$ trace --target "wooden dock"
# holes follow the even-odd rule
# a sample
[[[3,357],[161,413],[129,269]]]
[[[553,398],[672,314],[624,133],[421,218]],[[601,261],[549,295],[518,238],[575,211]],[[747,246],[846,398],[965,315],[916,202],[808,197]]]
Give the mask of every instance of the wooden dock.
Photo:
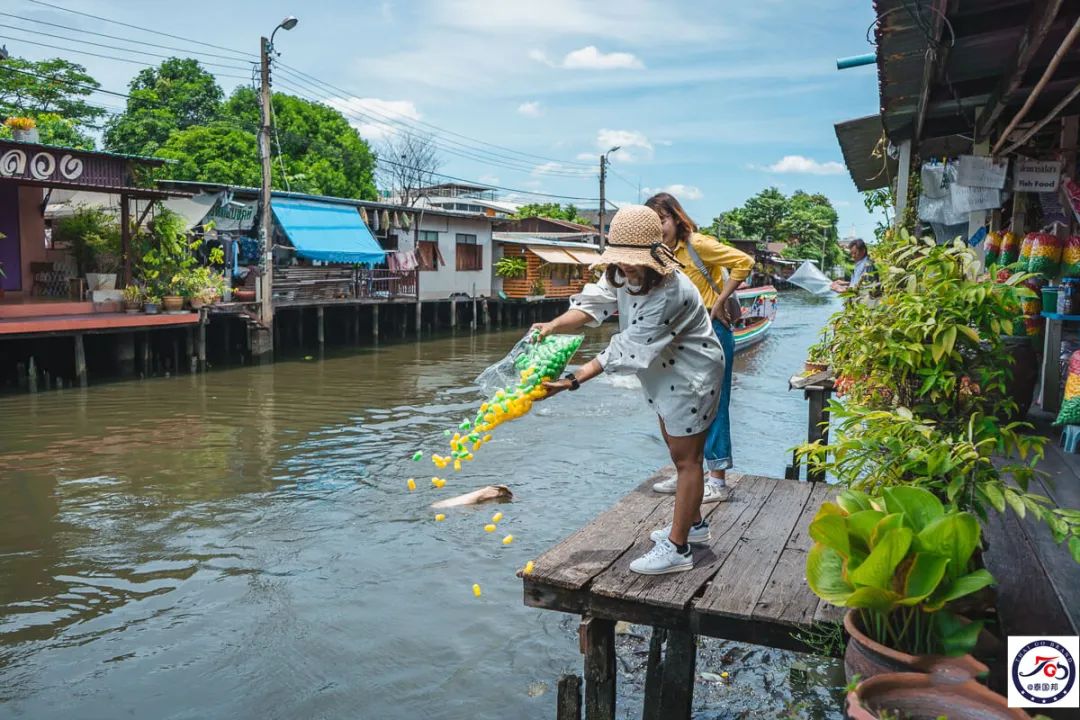
[[[615,672],[614,623],[621,620],[654,627],[645,690],[645,718],[689,718],[695,670],[695,634],[800,651],[813,651],[796,638],[797,631],[810,629],[815,623],[840,621],[842,611],[819,600],[806,585],[804,574],[806,555],[812,543],[807,528],[822,504],[836,493],[830,485],[731,473],[736,485],[731,501],[702,506],[713,535],[708,545],[694,545],[695,567],[690,571],[661,576],[642,576],[629,573],[628,564],[653,546],[648,533],[671,522],[674,498],[651,491],[651,484],[673,472],[669,467],[650,478],[584,527],[536,559],[533,573],[523,577],[525,605],[581,615],[581,648],[585,658],[585,715],[588,720],[615,718]],[[666,638],[666,657],[660,650]]]

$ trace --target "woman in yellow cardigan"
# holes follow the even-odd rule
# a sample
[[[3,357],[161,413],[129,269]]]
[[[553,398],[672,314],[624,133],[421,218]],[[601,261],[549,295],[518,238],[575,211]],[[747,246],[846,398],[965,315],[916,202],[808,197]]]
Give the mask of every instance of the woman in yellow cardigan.
[[[733,466],[731,443],[729,411],[733,361],[735,352],[733,326],[739,317],[731,317],[728,300],[753,269],[754,261],[752,257],[733,247],[722,244],[715,238],[696,232],[697,228],[675,197],[667,193],[657,193],[645,203],[661,217],[664,244],[673,250],[685,273],[698,290],[711,315],[713,328],[724,350],[725,366],[719,406],[707,436],[705,454],[709,475],[702,502],[720,502],[730,499],[731,490],[726,484],[726,471]],[[654,491],[674,495],[678,479],[674,477],[654,484]]]

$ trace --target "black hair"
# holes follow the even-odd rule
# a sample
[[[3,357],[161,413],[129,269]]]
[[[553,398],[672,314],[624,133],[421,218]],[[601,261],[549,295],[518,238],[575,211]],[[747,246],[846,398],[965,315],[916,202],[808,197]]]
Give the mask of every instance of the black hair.
[[[665,277],[659,272],[653,268],[648,266],[643,266],[643,281],[641,287],[637,290],[628,290],[629,294],[638,296],[647,294],[653,289],[661,284]],[[608,282],[611,286],[618,288],[623,288],[625,277],[616,264],[609,264],[605,271],[605,275]]]

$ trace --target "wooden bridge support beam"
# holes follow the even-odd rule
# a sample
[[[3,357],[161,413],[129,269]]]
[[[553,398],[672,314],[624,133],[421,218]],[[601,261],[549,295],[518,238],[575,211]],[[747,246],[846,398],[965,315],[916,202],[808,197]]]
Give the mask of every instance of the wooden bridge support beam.
[[[87,387],[87,373],[84,343],[84,338],[82,333],[77,333],[73,336],[74,344],[74,359],[76,379],[81,387]]]
[[[579,629],[579,637],[582,652],[585,656],[584,670],[585,684],[585,720],[614,720],[616,703],[616,679],[615,622],[611,620],[587,616],[582,619]]]

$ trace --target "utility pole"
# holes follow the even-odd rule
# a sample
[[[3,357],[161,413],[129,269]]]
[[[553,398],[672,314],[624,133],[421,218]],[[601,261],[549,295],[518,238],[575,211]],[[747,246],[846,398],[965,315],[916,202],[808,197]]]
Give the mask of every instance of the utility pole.
[[[599,246],[600,252],[604,251],[606,245],[605,226],[605,222],[606,203],[605,194],[607,155],[620,149],[621,146],[615,146],[600,156],[600,182],[598,222],[599,224]]]
[[[260,224],[259,233],[260,245],[263,255],[262,274],[260,280],[261,299],[259,319],[261,324],[267,328],[272,327],[273,318],[272,295],[272,275],[273,271],[271,197],[271,158],[270,143],[271,121],[270,68],[270,41],[265,36],[260,38],[260,78],[261,124],[259,136],[259,146],[262,176],[260,198]]]

